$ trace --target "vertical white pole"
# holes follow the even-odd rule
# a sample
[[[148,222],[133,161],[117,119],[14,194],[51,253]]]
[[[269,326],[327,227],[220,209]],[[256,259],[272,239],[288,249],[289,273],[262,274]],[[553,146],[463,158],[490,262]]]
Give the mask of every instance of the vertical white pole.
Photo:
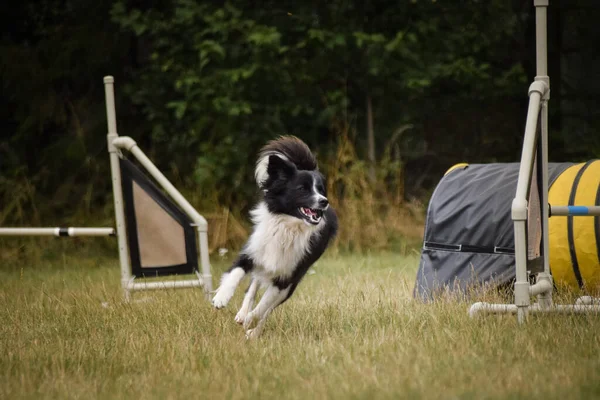
[[[537,281],[545,280],[550,282],[550,287],[553,287],[552,277],[550,272],[549,259],[550,252],[549,243],[549,214],[548,191],[548,129],[548,99],[546,95],[542,101],[541,116],[541,153],[542,171],[542,195],[540,201],[542,212],[542,238],[544,270],[542,273],[538,274]],[[552,290],[538,295],[538,302],[542,308],[548,308],[552,306]]]
[[[516,280],[514,286],[515,305],[517,306],[517,317],[519,323],[523,323],[525,318],[527,315],[527,311],[530,304],[529,283],[527,276],[526,263],[527,265],[527,248],[526,244],[527,239],[526,230],[526,218],[514,220],[515,259],[516,269]],[[513,211],[513,219],[515,214]]]
[[[121,272],[121,283],[124,294],[125,300],[129,301],[130,294],[128,287],[132,276],[128,250],[125,223],[124,209],[118,151],[112,142],[118,137],[116,123],[116,117],[114,93],[114,78],[107,75],[104,79],[106,106],[108,129],[107,140],[110,159],[113,193],[115,214]]]
[[[536,8],[536,63],[537,73],[536,80],[541,80],[545,82],[548,88],[545,94],[542,98],[541,109],[541,149],[542,151],[541,158],[543,170],[542,191],[541,206],[542,204],[542,228],[544,252],[544,272],[550,274],[548,251],[549,253],[548,220],[549,216],[548,203],[548,101],[550,97],[550,85],[549,78],[547,74],[547,12],[548,0],[535,0],[534,4]]]
[[[208,239],[208,235],[206,229],[198,228],[199,247],[200,255],[200,261],[202,273],[204,288],[207,297],[210,297],[210,293],[212,292],[212,278],[210,265],[209,258]]]
[[[526,233],[527,215],[527,198],[526,193],[530,188],[523,185],[517,185],[517,192],[513,203],[511,212],[514,225],[516,276],[514,287],[515,304],[517,308],[517,319],[519,323],[523,323],[527,315],[530,302],[530,287],[527,275],[527,237]],[[538,118],[542,109],[542,121],[545,115],[543,111],[549,86],[541,90],[538,83],[534,82],[530,87],[529,94],[530,98],[521,163],[519,174],[519,181],[529,181],[526,176],[531,177],[533,162],[536,150]],[[536,11],[536,81],[540,80],[549,85],[549,81],[547,74],[547,62],[546,9],[549,0],[533,0]],[[542,183],[542,195],[540,201],[542,209],[542,231],[544,247],[544,261],[546,270],[548,238],[547,221],[548,212],[547,197],[547,143],[541,142],[543,149],[538,161],[542,163],[543,172]],[[547,129],[547,120],[541,122],[541,129]],[[542,279],[551,278],[544,275]],[[547,299],[544,299],[544,304],[547,304]]]
[[[538,281],[543,280],[548,280],[552,285],[552,277],[550,273],[549,260],[549,215],[548,192],[548,104],[550,97],[550,83],[547,68],[547,14],[548,0],[534,0],[536,15],[536,76],[535,80],[542,80],[547,86],[547,90],[542,98],[540,119],[541,129],[540,145],[541,153],[537,160],[541,159],[542,173],[542,195],[540,201],[542,212],[542,240],[543,250],[544,272],[538,275]],[[550,307],[552,304],[552,290],[538,295],[538,301],[541,307]]]
[[[548,0],[534,0],[534,3],[536,15],[536,76],[547,76],[547,14]]]
[[[519,323],[524,322],[530,302],[530,286],[527,274],[527,238],[526,227],[528,215],[528,207],[527,194],[529,189],[534,162],[533,162],[536,150],[537,124],[540,108],[541,97],[544,91],[544,85],[540,82],[535,82],[530,86],[529,95],[529,104],[521,159],[516,192],[511,208],[511,216],[514,226],[515,258],[515,268],[516,280],[514,284],[514,296],[517,309],[517,315]]]

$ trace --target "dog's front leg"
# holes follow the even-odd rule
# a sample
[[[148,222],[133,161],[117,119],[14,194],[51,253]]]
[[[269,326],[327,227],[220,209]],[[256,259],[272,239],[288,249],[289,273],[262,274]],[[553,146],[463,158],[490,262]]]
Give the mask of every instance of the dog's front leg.
[[[243,324],[246,317],[254,305],[255,298],[259,287],[259,283],[257,279],[253,278],[247,291],[243,301],[242,305],[235,318],[235,321],[239,324]]]
[[[284,301],[287,297],[292,285],[290,285],[283,289],[278,288],[276,285],[271,284],[267,289],[258,304],[246,317],[243,325],[246,330],[246,337],[249,339],[257,338],[261,333],[267,318],[273,310],[276,307]]]
[[[253,263],[249,256],[242,253],[227,272],[223,274],[220,285],[212,301],[213,306],[218,309],[226,306],[235,292],[235,290],[247,272],[251,271],[253,267]]]

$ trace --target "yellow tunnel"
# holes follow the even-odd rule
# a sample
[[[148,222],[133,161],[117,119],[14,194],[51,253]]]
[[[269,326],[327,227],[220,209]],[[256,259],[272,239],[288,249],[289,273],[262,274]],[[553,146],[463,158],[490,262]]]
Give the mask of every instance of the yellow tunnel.
[[[575,287],[600,287],[600,226],[598,217],[580,216],[551,216],[549,224],[550,258],[550,266],[552,274],[556,282]],[[585,206],[600,205],[600,159],[590,162],[573,165],[560,174],[549,189],[549,203],[556,206],[571,205],[580,205]]]

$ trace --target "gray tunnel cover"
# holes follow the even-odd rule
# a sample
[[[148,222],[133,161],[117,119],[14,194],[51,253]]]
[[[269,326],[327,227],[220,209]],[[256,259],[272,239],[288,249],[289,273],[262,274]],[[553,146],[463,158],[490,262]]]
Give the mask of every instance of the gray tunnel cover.
[[[511,205],[515,194],[519,167],[518,163],[502,164],[473,164],[452,170],[442,178],[431,197],[427,212],[423,246],[413,294],[417,298],[428,300],[440,291],[458,291],[465,294],[465,288],[474,283],[484,283],[492,281],[496,284],[504,284],[514,279],[514,235],[511,214]],[[549,163],[549,180],[551,184],[571,163]],[[539,203],[539,200],[530,198],[530,204]],[[538,181],[534,176],[533,185]]]

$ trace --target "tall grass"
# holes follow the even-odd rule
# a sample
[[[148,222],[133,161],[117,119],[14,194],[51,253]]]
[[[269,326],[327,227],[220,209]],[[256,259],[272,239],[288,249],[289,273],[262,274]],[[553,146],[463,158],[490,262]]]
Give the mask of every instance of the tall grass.
[[[389,147],[385,150],[384,155],[377,164],[375,181],[369,177],[369,170],[365,164],[358,156],[354,143],[350,138],[347,127],[342,127],[339,132],[336,150],[324,163],[328,186],[328,194],[340,217],[340,226],[339,237],[336,245],[345,250],[381,249],[412,244],[422,239],[424,214],[422,205],[415,201],[406,203],[403,196],[402,165],[391,161]]]
[[[415,200],[409,202],[404,200],[402,165],[391,158],[389,145],[385,148],[382,156],[377,163],[375,181],[369,177],[369,170],[363,160],[359,157],[354,143],[351,139],[347,126],[337,129],[337,142],[330,153],[319,154],[319,165],[327,179],[328,196],[332,205],[336,209],[340,222],[340,228],[337,239],[332,245],[333,251],[360,251],[391,248],[403,250],[422,240],[424,219],[424,209],[423,204]],[[250,226],[247,215],[234,206],[216,205],[215,196],[211,197],[208,203],[200,196],[191,194],[191,198],[211,209],[206,214],[209,221],[211,250],[222,247],[229,248],[239,248],[248,237]]]
[[[333,251],[339,250],[398,249],[403,250],[422,239],[424,207],[417,201],[404,202],[402,165],[391,157],[391,143],[385,147],[374,169],[378,172],[373,180],[369,175],[369,169],[360,158],[347,124],[336,128],[336,142],[315,151],[329,149],[319,153],[319,165],[327,178],[330,201],[337,211],[340,221],[340,231],[337,239],[332,245]],[[89,182],[83,184],[80,180],[67,179],[58,186],[54,195],[39,195],[36,187],[44,182],[44,176],[29,177],[21,170],[10,176],[0,176],[0,225],[35,226],[114,226],[112,195],[109,182],[101,172],[102,160],[93,158],[88,167]],[[249,205],[258,199],[248,198],[244,204],[224,204],[220,202],[219,187],[209,189],[195,186],[188,177],[182,177],[175,166],[169,166],[165,172],[184,193],[186,197],[209,221],[209,245],[212,253],[221,248],[238,249],[248,237],[251,227],[247,213]],[[20,241],[13,240],[3,245],[21,247],[23,243],[32,243],[32,240]]]
[[[291,300],[273,312],[260,339],[247,343],[242,330],[233,320],[243,294],[238,293],[226,310],[214,311],[198,289],[136,295],[149,301],[125,304],[121,302],[117,260],[68,255],[36,265],[15,263],[0,270],[0,398],[172,399],[185,398],[233,399],[272,398],[390,399],[521,398],[533,399],[596,398],[600,395],[600,319],[595,316],[532,316],[524,326],[518,326],[514,317],[501,316],[470,320],[467,315],[468,301],[447,300],[424,304],[412,300],[411,294],[419,254],[409,251],[407,255],[371,252],[331,255],[319,261]],[[222,271],[230,260],[213,257],[216,271]],[[495,300],[498,294],[490,294],[482,300]]]

